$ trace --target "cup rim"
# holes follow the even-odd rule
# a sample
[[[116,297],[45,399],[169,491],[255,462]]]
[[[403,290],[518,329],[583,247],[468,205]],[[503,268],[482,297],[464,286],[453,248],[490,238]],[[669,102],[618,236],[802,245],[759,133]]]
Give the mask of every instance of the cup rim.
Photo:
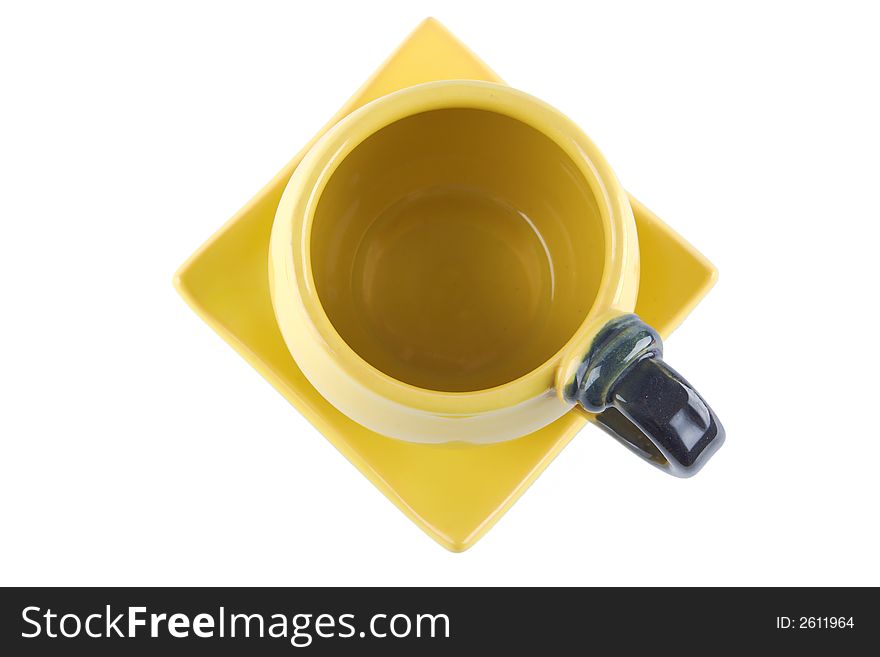
[[[524,402],[554,389],[558,372],[569,354],[584,352],[598,320],[616,312],[632,312],[637,286],[627,285],[625,278],[638,271],[631,264],[638,259],[635,226],[626,194],[604,157],[590,139],[564,114],[535,97],[505,85],[479,81],[448,80],[423,83],[391,93],[362,106],[330,129],[309,151],[289,181],[284,193],[293,203],[281,202],[276,213],[271,250],[273,269],[270,275],[277,316],[279,298],[299,299],[312,326],[310,331],[328,358],[357,384],[405,407],[447,416],[485,412]],[[468,391],[446,391],[423,388],[392,377],[362,358],[335,329],[318,296],[311,265],[311,232],[317,208],[325,187],[343,160],[368,137],[402,119],[429,111],[458,108],[483,110],[511,117],[535,129],[558,145],[577,167],[592,190],[601,219],[605,245],[603,271],[595,298],[583,321],[562,346],[544,362],[515,379],[490,388]],[[287,343],[288,339],[284,321],[279,318],[279,327]]]

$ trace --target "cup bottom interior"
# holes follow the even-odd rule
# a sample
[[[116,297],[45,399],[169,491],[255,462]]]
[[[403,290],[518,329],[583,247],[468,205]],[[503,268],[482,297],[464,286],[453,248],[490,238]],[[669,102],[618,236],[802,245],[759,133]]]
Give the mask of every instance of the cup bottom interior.
[[[529,126],[507,117],[479,110],[436,110],[398,121],[370,137],[347,156],[332,175],[318,205],[311,233],[312,265],[318,295],[335,329],[362,358],[388,375],[421,388],[457,392],[487,389],[518,378],[541,364],[562,347],[586,317],[596,293],[602,273],[603,237],[597,207],[588,183],[556,144]]]
[[[553,267],[545,246],[533,223],[503,200],[463,187],[436,187],[408,195],[390,206],[372,223],[357,252],[353,274],[353,303],[366,331],[383,347],[382,369],[400,379],[422,387],[453,390],[481,387],[517,375],[517,360],[510,355],[542,331],[552,299]]]

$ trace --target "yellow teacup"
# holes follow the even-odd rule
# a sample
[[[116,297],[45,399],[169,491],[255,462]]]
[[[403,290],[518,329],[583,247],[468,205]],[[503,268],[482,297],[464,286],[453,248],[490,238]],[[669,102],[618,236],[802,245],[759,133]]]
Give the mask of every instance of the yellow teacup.
[[[355,421],[383,435],[417,442],[491,442],[521,437],[547,425],[577,405],[597,418],[630,448],[676,475],[695,472],[723,441],[723,431],[709,407],[661,358],[663,348],[656,333],[632,315],[639,283],[637,232],[627,196],[597,148],[569,119],[541,101],[506,86],[474,81],[445,81],[417,85],[375,100],[342,120],[315,144],[291,177],[276,213],[270,245],[270,284],[277,321],[289,350],[306,377],[327,400]]]

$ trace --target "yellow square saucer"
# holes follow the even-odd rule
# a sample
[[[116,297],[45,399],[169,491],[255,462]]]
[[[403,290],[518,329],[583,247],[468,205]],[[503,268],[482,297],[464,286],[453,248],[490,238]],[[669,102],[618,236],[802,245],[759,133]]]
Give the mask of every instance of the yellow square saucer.
[[[385,495],[430,536],[449,550],[461,551],[471,546],[501,517],[587,421],[574,411],[539,431],[516,440],[488,445],[453,443],[435,445],[402,442],[371,432],[337,411],[308,382],[289,353],[276,324],[268,288],[267,257],[270,233],[277,205],[290,176],[314,141],[344,116],[373,99],[414,84],[441,79],[471,79],[501,82],[500,78],[438,22],[430,18],[421,24],[315,137],[276,176],[224,226],[187,260],[175,276],[175,285],[188,304],[282,394]],[[641,283],[636,312],[666,337],[712,287],[717,274],[712,264],[638,202],[632,199],[641,253]]]

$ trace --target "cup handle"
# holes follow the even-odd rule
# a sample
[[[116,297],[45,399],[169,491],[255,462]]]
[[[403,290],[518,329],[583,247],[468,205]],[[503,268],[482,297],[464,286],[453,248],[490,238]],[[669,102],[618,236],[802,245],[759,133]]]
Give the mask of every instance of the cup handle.
[[[596,414],[596,419],[603,429],[641,457],[677,478],[695,475],[724,442],[725,432],[716,415],[694,388],[662,359],[662,341],[658,333],[632,313],[613,318],[599,331],[575,375],[563,392],[567,400],[578,403],[584,410]]]

